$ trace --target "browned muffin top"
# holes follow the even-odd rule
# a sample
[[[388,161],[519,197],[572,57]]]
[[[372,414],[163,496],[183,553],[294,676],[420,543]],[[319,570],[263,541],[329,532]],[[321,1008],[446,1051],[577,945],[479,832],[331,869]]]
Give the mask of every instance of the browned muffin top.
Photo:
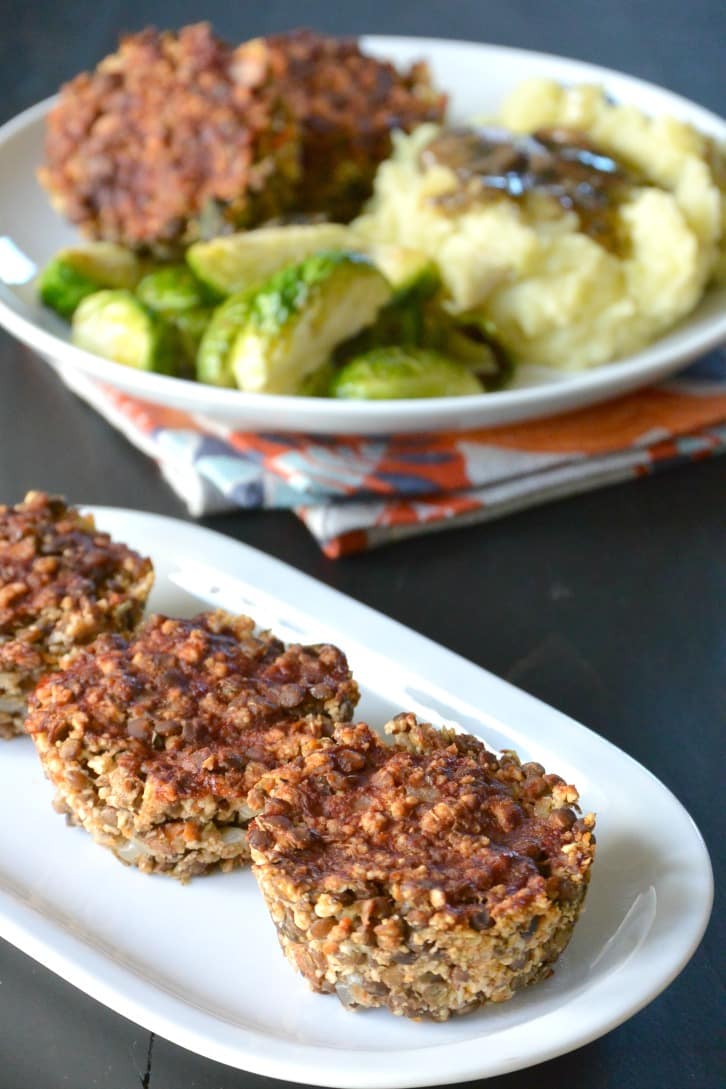
[[[214,611],[185,621],[153,615],[132,640],[106,635],[76,657],[66,670],[43,681],[32,698],[26,728],[31,735],[44,734],[51,745],[65,743],[69,737],[91,751],[113,750],[131,775],[165,784],[170,798],[194,794],[237,795],[248,790],[264,771],[298,755],[305,739],[330,731],[330,719],[349,718],[359,695],[343,653],[330,645],[286,647],[269,633],[255,634],[252,619]]]
[[[188,241],[199,235],[202,212],[242,226],[251,213],[251,202],[266,188],[266,197],[274,197],[277,186],[298,175],[297,127],[289,123],[277,92],[265,79],[235,78],[233,48],[214,36],[208,24],[200,23],[172,33],[150,29],[122,38],[118,51],[102,60],[93,72],[82,73],[65,85],[47,121],[45,166],[38,175],[61,212],[91,235],[137,247]],[[274,215],[281,210],[274,199],[264,214]]]
[[[513,895],[526,899],[545,889],[551,899],[567,899],[575,892],[570,876],[577,880],[592,856],[591,816],[579,820],[575,812],[578,793],[557,775],[547,775],[539,764],[521,764],[513,753],[496,758],[479,740],[417,723],[413,715],[400,715],[386,728],[395,735],[395,745],[386,747],[365,724],[338,726],[331,740],[323,740],[288,767],[264,777],[250,795],[249,804],[259,814],[251,825],[250,838],[254,861],[282,868],[294,885],[357,898],[381,895],[391,896],[414,922],[416,911],[442,910],[479,928],[487,927],[488,912]]]
[[[129,632],[137,622],[153,577],[151,561],[96,529],[93,518],[67,506],[62,499],[31,491],[22,503],[15,506],[0,505],[0,668],[34,667],[42,663],[46,654],[63,653],[72,645],[84,644],[108,627]]]

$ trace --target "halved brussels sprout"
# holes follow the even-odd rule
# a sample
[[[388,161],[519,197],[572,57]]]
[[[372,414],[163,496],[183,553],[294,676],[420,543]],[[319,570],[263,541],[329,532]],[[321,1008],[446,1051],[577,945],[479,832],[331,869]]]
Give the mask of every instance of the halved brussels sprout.
[[[137,297],[150,309],[165,316],[172,316],[204,305],[209,301],[202,286],[189,268],[184,265],[173,265],[155,269],[141,279],[136,289]]]
[[[129,290],[103,290],[87,297],[81,302],[74,313],[72,325],[72,340],[74,344],[98,355],[130,367],[167,374],[179,373],[183,360],[175,330],[160,317],[144,306]]]
[[[253,285],[259,284],[288,264],[299,262],[315,252],[334,249],[352,249],[355,245],[355,237],[350,228],[334,223],[264,227],[193,244],[186,253],[187,262],[198,279],[220,296],[228,296]]]
[[[251,392],[294,394],[298,392],[304,379],[324,363],[338,344],[374,321],[379,310],[390,298],[391,290],[387,280],[373,264],[361,254],[333,251],[316,254],[276,274],[250,297],[246,314],[232,345],[228,367],[234,375],[239,388]]]
[[[330,395],[337,398],[371,400],[420,398],[470,395],[484,392],[484,387],[468,367],[435,351],[412,347],[408,348],[389,346],[374,349],[352,359],[343,366],[334,377],[330,387]]]
[[[198,352],[204,335],[211,321],[214,312],[211,307],[198,307],[183,311],[168,319],[178,332],[179,340],[190,365],[191,370],[194,371]]]
[[[439,346],[445,354],[464,363],[477,374],[489,391],[499,389],[508,381],[513,371],[513,363],[509,354],[496,337],[496,331],[490,322],[477,320],[463,315],[454,317],[447,314],[440,326]]]
[[[331,383],[336,372],[332,361],[328,360],[310,374],[303,379],[298,391],[299,396],[316,397],[328,397]]]
[[[236,383],[230,360],[230,352],[237,334],[247,317],[251,296],[250,291],[244,291],[231,296],[214,310],[211,319],[202,336],[196,359],[196,372],[198,380],[205,383],[234,389]]]
[[[198,350],[203,336],[211,320],[213,310],[209,303],[208,292],[186,265],[174,265],[159,268],[143,277],[136,289],[136,295],[146,307],[161,316],[177,330],[179,347],[186,358],[188,369],[194,370]]]
[[[144,265],[136,255],[122,246],[107,242],[96,242],[82,247],[65,249],[56,254],[41,272],[37,284],[39,295],[43,303],[65,318],[70,319],[77,307],[84,298],[104,288],[134,289],[143,273]]]

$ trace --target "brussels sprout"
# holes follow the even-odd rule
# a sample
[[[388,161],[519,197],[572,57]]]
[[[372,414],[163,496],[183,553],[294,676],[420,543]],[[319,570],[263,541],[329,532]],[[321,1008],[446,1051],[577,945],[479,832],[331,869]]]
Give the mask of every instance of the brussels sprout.
[[[447,315],[439,330],[440,335],[438,345],[447,355],[464,363],[477,374],[488,390],[500,389],[513,374],[513,363],[509,354],[496,338],[496,331],[488,321],[479,320],[464,316],[454,317]]]
[[[373,321],[381,307],[390,299],[391,290],[385,278],[368,259],[357,253],[330,251],[316,254],[275,274],[250,297],[245,318],[234,340],[228,364],[240,389],[252,392],[297,394],[304,379],[325,362],[337,344],[355,334]]]
[[[214,310],[209,307],[197,307],[179,313],[173,317],[167,318],[178,332],[180,343],[189,362],[194,370],[195,363],[201,342],[211,320]]]
[[[189,367],[193,370],[201,340],[213,313],[212,307],[207,305],[208,293],[186,265],[174,265],[157,269],[143,277],[136,289],[136,295],[147,308],[160,315],[177,330],[179,346],[186,358]]]
[[[340,224],[322,223],[314,224],[264,227],[193,244],[186,253],[187,262],[198,279],[219,296],[224,297],[261,282],[288,264],[299,261],[319,251],[334,249],[351,249],[355,244],[355,236],[350,229]]]
[[[352,359],[339,370],[331,383],[330,395],[337,398],[373,400],[457,396],[481,393],[485,391],[477,377],[464,365],[437,352],[425,349],[390,346],[374,349]]]
[[[252,296],[249,291],[243,291],[231,296],[227,300],[214,310],[210,321],[202,336],[196,359],[196,372],[198,380],[205,383],[234,389],[236,383],[230,360],[230,352],[236,336],[247,317]]]
[[[208,301],[203,288],[189,268],[184,265],[173,265],[156,269],[142,278],[136,289],[136,294],[145,306],[156,312],[168,317],[202,306]]]
[[[336,372],[333,363],[329,360],[303,379],[298,390],[299,396],[316,397],[328,397],[331,383]]]
[[[182,359],[176,332],[165,320],[148,309],[128,290],[102,290],[86,297],[75,311],[72,324],[72,340],[77,346],[116,362],[142,370],[173,374],[179,370]]]
[[[343,362],[377,347],[390,346],[427,346],[424,334],[424,316],[421,305],[414,301],[404,303],[391,302],[382,308],[374,322],[350,340],[344,342],[336,349],[335,357],[338,362]]]
[[[104,288],[133,289],[142,275],[144,267],[141,261],[130,251],[121,246],[106,242],[97,242],[83,247],[62,250],[54,256],[39,276],[37,287],[42,302],[69,320],[82,299]]]
[[[369,251],[371,258],[389,281],[394,291],[391,305],[395,306],[401,302],[423,301],[433,296],[438,290],[441,282],[438,268],[432,259],[416,250],[391,244],[377,244]]]

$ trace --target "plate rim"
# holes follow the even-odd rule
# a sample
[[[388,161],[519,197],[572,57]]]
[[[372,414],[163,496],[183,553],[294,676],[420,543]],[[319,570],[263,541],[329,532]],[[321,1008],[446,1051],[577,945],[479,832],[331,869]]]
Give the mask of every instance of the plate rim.
[[[95,514],[102,527],[105,519],[134,523],[140,532],[155,540],[154,525],[174,534],[182,554],[203,539],[216,545],[212,564],[227,572],[227,559],[217,560],[217,551],[245,558],[248,566],[269,568],[274,596],[282,597],[287,581],[301,586],[304,610],[306,593],[316,593],[323,620],[338,615],[342,602],[353,615],[353,631],[361,630],[357,618],[384,631],[386,640],[436,654],[453,673],[474,671],[485,683],[525,709],[538,711],[574,742],[574,748],[595,746],[659,793],[675,820],[690,835],[689,856],[700,879],[698,912],[687,919],[688,940],[682,943],[654,985],[643,987],[606,1018],[589,1015],[588,1027],[562,1035],[525,1057],[516,1039],[532,1025],[553,1018],[581,998],[581,992],[565,998],[558,1007],[496,1033],[489,1039],[511,1037],[510,1051],[489,1067],[482,1064],[481,1036],[429,1046],[419,1051],[407,1048],[376,1053],[278,1041],[272,1050],[268,1033],[234,1025],[234,1034],[245,1042],[234,1046],[208,1030],[225,1022],[171,994],[103,953],[7,891],[0,889],[0,935],[95,999],[138,1024],[206,1057],[259,1074],[316,1085],[357,1089],[397,1089],[412,1086],[439,1085],[497,1075],[545,1061],[589,1043],[630,1018],[663,991],[692,957],[708,924],[713,900],[713,875],[707,848],[696,825],[680,801],[653,773],[607,739],[458,654],[295,568],[228,536],[181,519],[126,508],[81,505]],[[593,984],[594,993],[606,992],[621,969]]]
[[[689,323],[689,315],[658,339],[622,360],[571,373],[565,378],[549,383],[468,396],[369,402],[329,402],[325,399],[249,393],[205,386],[203,410],[229,420],[244,416],[252,421],[245,427],[255,427],[255,416],[260,416],[259,427],[323,433],[378,433],[490,427],[567,412],[629,392],[676,372],[697,356],[702,355],[726,341],[726,313],[705,318],[706,331],[694,331],[685,349],[670,349],[663,341]],[[75,346],[23,314],[24,303],[10,292],[0,292],[0,325],[59,366],[78,371],[134,395],[192,412],[199,395],[199,382],[130,369]],[[654,83],[620,71],[567,56],[488,43],[455,39],[398,35],[362,35],[363,44],[380,52],[403,45],[423,52],[443,46],[470,51],[489,51],[542,64],[574,65],[602,83],[608,80],[624,81],[638,91],[666,97],[676,110],[700,118],[707,129],[717,132],[726,142],[726,120],[698,103]],[[7,141],[28,128],[39,123],[57,96],[53,95],[23,111],[0,126],[0,152]],[[481,417],[478,423],[471,422],[472,413]],[[446,423],[436,424],[436,417],[445,418]],[[456,416],[467,417],[457,425]]]

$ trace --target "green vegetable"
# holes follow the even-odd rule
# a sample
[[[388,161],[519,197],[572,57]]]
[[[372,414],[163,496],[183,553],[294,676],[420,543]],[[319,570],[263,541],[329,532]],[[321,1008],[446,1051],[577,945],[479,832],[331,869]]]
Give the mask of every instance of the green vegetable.
[[[340,224],[323,223],[319,224],[264,227],[193,244],[186,253],[187,262],[198,279],[219,295],[223,297],[262,282],[285,266],[303,259],[319,251],[334,249],[350,249],[355,243],[355,237],[350,229]]]
[[[136,293],[141,302],[154,311],[168,317],[202,306],[208,301],[202,286],[188,267],[184,265],[174,265],[156,269],[142,278],[136,289]]]
[[[213,313],[212,307],[199,307],[183,311],[169,319],[178,332],[179,341],[193,371],[194,369],[200,345],[204,335],[210,323]]]
[[[464,315],[453,317],[448,314],[440,324],[438,345],[445,354],[464,363],[477,374],[488,390],[500,389],[507,381],[513,372],[513,363],[509,354],[497,339],[495,330],[490,321]]]
[[[373,247],[370,253],[371,259],[387,278],[393,289],[391,300],[379,313],[374,324],[367,328],[353,340],[341,347],[337,357],[344,360],[379,346],[395,345],[439,348],[439,340],[431,338],[429,309],[439,310],[433,298],[440,286],[440,277],[435,263],[417,251],[394,245],[379,244]]]
[[[128,290],[102,290],[85,298],[75,311],[72,324],[72,340],[77,346],[119,363],[142,370],[173,374],[179,371],[182,358],[176,332],[165,320],[148,309]]]
[[[394,290],[391,306],[415,300],[421,302],[433,296],[440,288],[440,276],[435,262],[419,251],[391,244],[377,244],[370,251],[371,259],[387,278]]]
[[[234,388],[236,384],[230,360],[230,354],[233,343],[248,314],[251,296],[250,291],[243,291],[231,296],[214,311],[209,324],[203,334],[196,358],[196,371],[198,380],[205,383],[225,387]]]
[[[328,397],[331,383],[336,372],[332,362],[328,360],[314,371],[303,379],[298,391],[299,396],[318,397]]]
[[[249,298],[247,312],[234,340],[228,364],[240,389],[252,392],[297,394],[304,379],[325,362],[335,347],[373,321],[381,307],[389,300],[391,292],[386,279],[366,257],[356,253],[330,251],[316,254],[275,274]]]
[[[42,302],[69,320],[83,299],[103,288],[134,289],[143,272],[143,266],[140,260],[130,251],[121,246],[106,242],[98,242],[79,248],[65,249],[56,254],[41,273],[37,285]]]
[[[468,367],[433,350],[389,346],[374,349],[352,359],[340,369],[331,383],[330,395],[338,398],[372,400],[456,396],[484,393],[483,386]]]
[[[136,295],[148,309],[158,314],[177,330],[179,346],[186,360],[187,368],[193,370],[201,340],[214,312],[208,304],[208,293],[186,265],[173,265],[156,269],[142,278],[136,289]]]

